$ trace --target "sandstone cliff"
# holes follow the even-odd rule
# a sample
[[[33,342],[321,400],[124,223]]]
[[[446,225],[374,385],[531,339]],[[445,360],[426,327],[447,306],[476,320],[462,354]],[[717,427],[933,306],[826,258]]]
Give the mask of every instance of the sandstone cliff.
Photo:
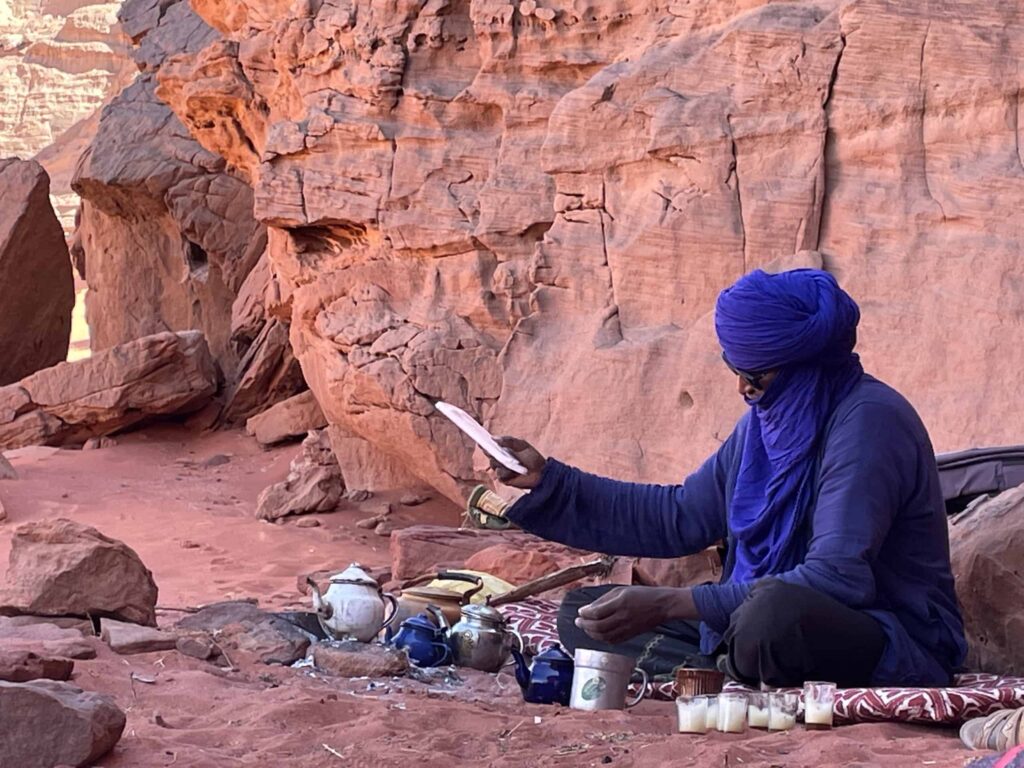
[[[129,82],[130,65],[116,18],[118,3],[101,3],[90,0],[0,0],[0,157],[16,156],[25,159],[35,156],[51,176],[51,197],[65,231],[71,232],[78,202],[69,185],[75,160],[88,143],[96,125],[90,118],[100,105]]]
[[[471,445],[432,409],[437,397],[461,405],[498,432],[516,433],[583,467],[630,478],[669,481],[679,477],[722,441],[743,407],[719,358],[707,315],[719,290],[744,272],[799,251],[811,251],[793,263],[821,258],[863,305],[861,345],[868,368],[907,392],[924,416],[939,449],[1020,440],[1012,381],[1021,367],[1024,290],[1020,284],[1022,233],[1013,213],[1024,197],[1018,118],[1024,17],[1013,4],[821,0],[809,3],[543,0],[193,1],[196,12],[219,33],[168,58],[155,72],[155,96],[168,104],[199,144],[252,186],[255,218],[266,225],[276,313],[291,313],[291,344],[329,421],[364,439],[455,499],[476,476]]]

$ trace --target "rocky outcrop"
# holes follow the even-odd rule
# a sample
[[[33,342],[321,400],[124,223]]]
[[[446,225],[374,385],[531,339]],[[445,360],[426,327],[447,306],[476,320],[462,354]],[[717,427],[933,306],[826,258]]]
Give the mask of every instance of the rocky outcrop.
[[[269,226],[267,254],[291,318],[291,344],[329,421],[366,441],[458,502],[481,474],[470,443],[432,409],[438,397],[464,408],[497,433],[516,433],[575,464],[628,479],[675,481],[720,444],[743,409],[720,362],[708,314],[718,291],[746,271],[799,251],[817,251],[864,307],[861,346],[870,369],[912,395],[941,450],[982,442],[1013,443],[1014,392],[991,383],[1010,380],[1023,361],[1012,334],[987,329],[1017,327],[1020,230],[1005,214],[1023,196],[1016,60],[1024,45],[1018,10],[974,0],[951,9],[879,0],[718,3],[418,2],[312,3],[283,9],[276,0],[194,0],[193,7],[223,38],[174,57],[157,73],[158,91],[204,148],[219,155],[253,185],[256,218]],[[956,377],[935,377],[938,368],[958,371]]]
[[[106,350],[89,358],[48,368],[0,389],[0,450],[36,444],[55,445],[80,444],[89,438],[123,430],[153,417],[189,413],[203,407],[217,391],[218,376],[204,337],[198,331],[156,334]]]
[[[45,680],[25,683],[0,682],[0,754],[4,759],[4,764],[21,768],[52,768],[56,766],[89,766],[111,750],[121,737],[126,721],[125,715],[109,697],[86,691],[68,683]]]
[[[122,24],[137,46],[132,53],[142,74],[104,109],[95,135],[75,172],[74,187],[84,200],[73,249],[89,288],[86,311],[94,351],[163,330],[202,329],[227,380],[226,420],[239,422],[303,388],[301,372],[288,344],[287,323],[253,307],[255,296],[261,304],[273,277],[269,269],[255,270],[266,247],[266,229],[254,220],[252,188],[230,170],[222,158],[203,149],[156,95],[156,77],[170,52],[196,51],[218,39],[218,35],[190,11],[187,2],[161,3],[133,0],[121,9]]]
[[[967,669],[1005,675],[1024,675],[1024,652],[1019,643],[1020,634],[1024,629],[1024,619],[1017,607],[1024,598],[1024,486],[1019,486],[988,500],[977,502],[954,519],[950,530],[951,560],[968,642]]]
[[[123,543],[105,536],[95,529],[69,520],[59,519],[22,524],[15,532],[12,541],[5,586],[0,592],[0,613],[29,614],[43,616],[109,617],[154,627],[157,588],[151,573],[133,550]]]
[[[94,131],[96,123],[90,116],[130,81],[131,66],[124,39],[117,24],[117,3],[104,3],[91,0],[73,0],[57,5],[28,0],[0,0],[0,157],[33,158],[42,163],[50,175],[53,203],[65,233],[72,230],[78,199],[69,186],[75,161]]]
[[[258,497],[256,514],[259,519],[273,521],[287,516],[332,511],[337,507],[345,491],[345,482],[325,431],[311,431],[303,441],[299,455],[291,462],[287,479],[267,488]]]
[[[64,360],[68,352],[74,294],[71,266],[62,230],[49,201],[49,177],[38,163],[13,159],[0,160],[0,270],[0,385],[8,384]]]

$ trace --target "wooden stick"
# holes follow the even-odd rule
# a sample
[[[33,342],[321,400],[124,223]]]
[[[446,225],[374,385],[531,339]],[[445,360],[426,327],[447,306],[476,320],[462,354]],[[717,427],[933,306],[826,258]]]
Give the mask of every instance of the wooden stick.
[[[516,602],[571,583],[590,576],[608,574],[614,559],[607,557],[602,558],[581,564],[568,567],[526,583],[506,593],[492,597],[489,601],[490,605],[495,607],[506,604]]]

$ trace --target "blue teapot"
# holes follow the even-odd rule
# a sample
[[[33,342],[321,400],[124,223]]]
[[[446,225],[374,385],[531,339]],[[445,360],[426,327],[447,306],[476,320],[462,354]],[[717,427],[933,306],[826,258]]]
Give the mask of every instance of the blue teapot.
[[[523,693],[524,700],[531,703],[547,704],[558,703],[564,706],[569,706],[574,669],[573,659],[556,643],[554,646],[536,656],[533,661],[533,665],[529,669],[522,654],[514,647],[510,649],[515,661],[515,677]]]
[[[448,625],[441,610],[435,606],[429,605],[426,613],[417,614],[403,621],[396,635],[388,641],[396,648],[405,649],[411,662],[419,667],[441,666],[452,662],[452,652],[446,640]],[[432,621],[428,614],[432,615],[436,618]]]

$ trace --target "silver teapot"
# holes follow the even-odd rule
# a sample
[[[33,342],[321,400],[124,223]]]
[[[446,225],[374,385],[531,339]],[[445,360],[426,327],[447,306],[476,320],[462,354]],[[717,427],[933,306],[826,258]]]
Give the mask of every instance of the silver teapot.
[[[470,604],[461,608],[461,619],[449,630],[449,644],[452,650],[454,661],[457,665],[494,673],[500,670],[508,660],[513,640],[518,644],[521,654],[524,645],[521,637],[513,630],[506,627],[505,619],[499,611],[487,605]]]

